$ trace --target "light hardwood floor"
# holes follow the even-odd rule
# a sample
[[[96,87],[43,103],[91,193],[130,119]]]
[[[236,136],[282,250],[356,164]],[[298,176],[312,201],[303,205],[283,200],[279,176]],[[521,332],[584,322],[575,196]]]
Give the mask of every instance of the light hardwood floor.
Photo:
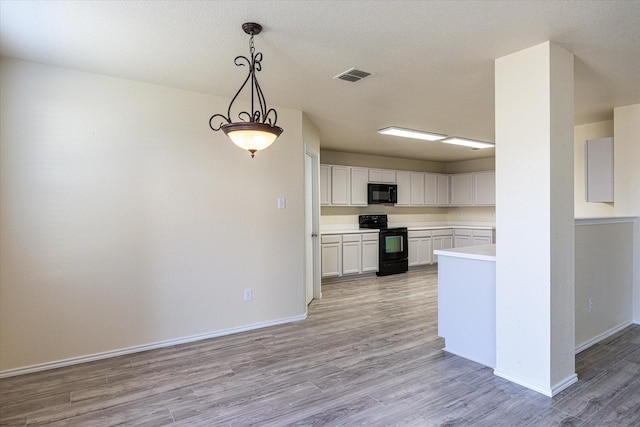
[[[195,425],[204,426],[363,425],[536,426],[640,426],[640,326],[632,326],[576,356],[579,382],[552,399],[494,376],[491,369],[443,352],[443,340],[437,337],[437,270],[432,268],[382,278],[374,277],[323,285],[323,300],[311,303],[309,318],[305,321],[121,357],[0,380],[0,425],[129,426]]]

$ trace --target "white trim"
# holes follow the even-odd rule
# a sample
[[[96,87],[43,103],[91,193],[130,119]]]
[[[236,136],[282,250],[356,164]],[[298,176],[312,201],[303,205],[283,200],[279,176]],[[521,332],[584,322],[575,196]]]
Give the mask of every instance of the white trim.
[[[548,397],[552,397],[558,394],[564,390],[578,381],[578,377],[576,373],[574,373],[552,387],[551,394],[552,395]]]
[[[575,218],[575,226],[598,225],[608,224],[623,223],[632,223],[636,221],[637,217],[604,217],[600,218]]]
[[[549,397],[553,397],[571,385],[577,382],[578,380],[577,374],[573,374],[563,380],[550,388],[532,382],[517,375],[495,369],[494,370],[494,375],[498,376],[512,382],[542,394]]]
[[[613,335],[629,326],[634,322],[628,321],[606,331],[598,335],[583,343],[576,347],[575,352],[577,354],[585,350],[603,340]]]
[[[321,288],[322,284],[321,271],[321,249],[320,238],[321,234],[320,227],[320,211],[321,207],[320,198],[320,154],[314,147],[304,142],[305,154],[310,156],[312,160],[312,185],[313,189],[312,214],[312,226],[313,232],[316,236],[313,242],[314,249],[313,260],[313,299],[322,299],[322,293]],[[306,292],[306,283],[305,290]]]
[[[68,366],[94,361],[115,357],[182,344],[244,332],[250,331],[267,327],[304,320],[307,318],[306,312],[304,315],[297,316],[260,323],[203,334],[190,336],[138,346],[77,357],[25,367],[0,371],[0,379]]]

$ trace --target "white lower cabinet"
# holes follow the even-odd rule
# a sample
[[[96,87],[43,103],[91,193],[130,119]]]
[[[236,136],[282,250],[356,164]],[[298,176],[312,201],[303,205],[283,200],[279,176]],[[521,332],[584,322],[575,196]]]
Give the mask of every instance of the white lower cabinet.
[[[374,272],[378,271],[379,243],[379,237],[378,233],[370,233],[362,235],[362,260],[361,269],[362,273],[370,272]]]
[[[427,230],[422,230],[418,231],[408,231],[408,266],[414,266],[432,264],[432,242],[431,231]]]
[[[453,248],[453,229],[445,229],[441,230],[432,230],[432,247],[433,251],[437,250],[448,249]],[[432,259],[433,263],[437,263],[438,259],[437,255],[432,255]]]
[[[454,246],[455,248],[471,246],[490,245],[494,242],[492,230],[480,229],[454,229]]]
[[[361,267],[361,234],[346,234],[342,236],[342,274],[356,274],[360,273]]]
[[[472,246],[489,245],[493,243],[493,234],[492,230],[473,230]]]
[[[454,229],[454,248],[456,248],[472,246],[472,230],[468,229]]]
[[[323,235],[321,238],[321,275],[323,278],[328,277],[338,277],[342,275],[342,235]]]
[[[378,270],[378,240],[379,236],[377,232],[375,233],[361,233],[327,234],[322,236],[321,243],[321,274],[322,278],[339,277],[345,275],[358,274],[370,272],[374,272]]]

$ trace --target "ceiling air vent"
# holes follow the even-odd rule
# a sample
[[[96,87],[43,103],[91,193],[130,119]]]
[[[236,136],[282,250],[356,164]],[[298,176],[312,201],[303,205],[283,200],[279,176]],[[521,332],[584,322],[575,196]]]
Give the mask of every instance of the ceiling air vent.
[[[356,69],[352,68],[348,70],[333,77],[335,79],[339,79],[351,82],[356,82],[361,80],[371,75],[371,73]]]

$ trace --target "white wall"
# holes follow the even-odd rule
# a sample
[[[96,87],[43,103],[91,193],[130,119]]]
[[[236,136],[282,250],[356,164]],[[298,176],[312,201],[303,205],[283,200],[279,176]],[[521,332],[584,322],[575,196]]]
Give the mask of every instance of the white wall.
[[[35,365],[189,337],[226,332],[254,325],[300,318],[305,312],[303,280],[304,256],[304,222],[302,112],[278,108],[279,124],[285,131],[269,149],[257,153],[255,159],[231,143],[221,132],[211,132],[207,121],[212,114],[226,111],[229,99],[104,76],[3,59],[1,64],[0,253],[0,370],[6,372]],[[243,302],[243,288],[253,288],[253,302]],[[286,210],[277,210],[276,197],[287,197]]]
[[[576,276],[575,297],[575,305],[576,325],[575,330],[576,348],[580,351],[629,324],[633,317],[632,301],[630,297],[633,293],[633,237],[634,220],[619,220],[577,220],[575,236],[576,256],[575,272]],[[592,301],[591,310],[588,300]]]
[[[574,139],[576,180],[575,185],[575,213],[577,218],[612,217],[640,217],[640,149],[640,104],[625,106],[614,108],[614,120],[580,126],[576,126]],[[594,139],[609,136],[614,136],[614,203],[589,203],[585,202],[584,181],[584,142],[588,139]],[[634,321],[640,324],[640,226],[637,221],[634,229],[633,280]]]

